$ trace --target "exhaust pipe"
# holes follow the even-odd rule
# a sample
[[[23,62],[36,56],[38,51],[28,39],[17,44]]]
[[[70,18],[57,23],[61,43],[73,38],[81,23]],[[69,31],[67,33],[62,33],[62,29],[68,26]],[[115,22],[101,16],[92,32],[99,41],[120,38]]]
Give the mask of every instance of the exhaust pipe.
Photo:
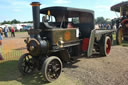
[[[40,5],[42,5],[38,2],[32,2],[31,5],[32,5],[33,15],[33,23],[34,29],[39,29],[40,25]]]

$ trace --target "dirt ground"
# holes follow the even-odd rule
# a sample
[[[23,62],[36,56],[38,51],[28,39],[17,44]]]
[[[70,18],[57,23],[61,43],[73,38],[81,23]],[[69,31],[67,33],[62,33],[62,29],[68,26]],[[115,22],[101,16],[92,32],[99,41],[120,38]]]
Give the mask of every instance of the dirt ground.
[[[71,78],[72,80],[77,81],[76,85],[128,85],[128,47],[118,46],[113,46],[111,50],[111,54],[106,57],[99,57],[95,55],[94,56],[90,58],[84,57],[79,58],[76,60],[77,62],[73,64],[69,64],[65,69],[64,67],[63,73],[67,76]],[[17,34],[19,35],[15,38],[10,38],[11,40],[13,39],[13,44],[17,43],[19,44],[14,46],[17,47],[19,46],[17,45],[24,45],[23,39],[29,35],[25,34],[23,38],[23,34]],[[4,44],[6,41],[6,39],[4,39]]]
[[[68,68],[64,68],[64,73],[69,76],[79,81],[80,82],[82,82],[82,85],[128,85],[128,47],[117,46],[113,46],[111,51],[110,55],[109,55],[106,57],[95,57],[95,55],[91,58],[89,58],[83,57],[77,60],[78,62],[68,66]]]

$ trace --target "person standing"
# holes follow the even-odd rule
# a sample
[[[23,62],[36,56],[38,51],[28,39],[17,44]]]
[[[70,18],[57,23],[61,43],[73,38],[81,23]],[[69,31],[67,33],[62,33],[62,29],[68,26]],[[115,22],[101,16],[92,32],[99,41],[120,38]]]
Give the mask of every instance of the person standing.
[[[2,44],[2,28],[0,28],[0,47]],[[1,54],[1,48],[0,50],[0,60],[3,60],[3,58]]]
[[[11,29],[11,37],[15,37],[15,30],[13,26]]]
[[[6,25],[4,29],[4,34],[7,39],[8,36],[8,27]]]

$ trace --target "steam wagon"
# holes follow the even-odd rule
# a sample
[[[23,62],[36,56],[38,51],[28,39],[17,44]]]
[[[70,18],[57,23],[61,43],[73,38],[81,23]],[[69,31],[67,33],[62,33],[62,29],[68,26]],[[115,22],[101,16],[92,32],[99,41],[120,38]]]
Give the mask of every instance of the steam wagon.
[[[82,54],[86,54],[87,57],[92,56],[93,52],[97,52],[103,56],[107,56],[110,53],[111,47],[112,36],[113,30],[98,30],[94,29],[94,12],[90,10],[66,7],[62,7],[58,6],[54,7],[49,7],[41,9],[40,8],[40,3],[38,2],[32,2],[31,5],[32,5],[33,13],[33,18],[34,28],[27,32],[29,33],[31,37],[26,39],[25,42],[27,47],[28,53],[25,54],[21,56],[18,62],[18,68],[20,72],[24,75],[27,74],[31,74],[33,73],[35,69],[37,69],[42,72],[42,76],[43,75],[45,80],[51,82],[55,80],[60,76],[63,66],[64,62],[70,62],[72,57],[76,56],[80,56]],[[40,19],[40,13],[42,17]]]
[[[116,34],[116,38],[117,44],[121,44],[123,40],[128,41],[128,1],[124,1],[126,2],[122,2],[115,5],[111,7],[112,12],[113,11],[118,12],[120,13],[120,17],[118,19],[117,17],[116,24],[117,31]]]

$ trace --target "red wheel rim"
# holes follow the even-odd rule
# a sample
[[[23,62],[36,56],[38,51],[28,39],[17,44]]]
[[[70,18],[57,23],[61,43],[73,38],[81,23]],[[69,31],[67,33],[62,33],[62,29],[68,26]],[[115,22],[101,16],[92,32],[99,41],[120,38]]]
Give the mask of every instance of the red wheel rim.
[[[109,54],[110,53],[111,45],[111,40],[109,39],[107,39],[106,48],[106,53]]]

